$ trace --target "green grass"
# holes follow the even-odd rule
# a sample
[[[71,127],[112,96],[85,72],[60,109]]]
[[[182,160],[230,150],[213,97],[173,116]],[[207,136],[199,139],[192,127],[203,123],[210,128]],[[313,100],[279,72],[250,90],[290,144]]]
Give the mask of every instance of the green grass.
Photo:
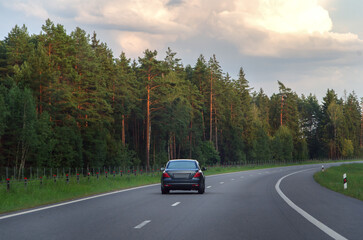
[[[145,174],[136,176],[132,175],[117,175],[114,177],[111,175],[107,178],[100,176],[98,181],[96,177],[91,177],[89,181],[87,177],[80,177],[80,181],[77,185],[76,177],[72,177],[67,185],[65,178],[58,179],[55,184],[52,179],[44,179],[41,186],[39,180],[31,180],[25,188],[24,182],[11,182],[11,187],[9,193],[6,189],[6,185],[3,181],[0,185],[0,213],[4,213],[54,203],[83,197],[118,190],[156,183],[160,183],[160,173],[149,174]],[[281,165],[272,164],[270,165],[257,165],[218,167],[214,167],[208,168],[205,172],[206,175],[212,175],[233,172],[252,170],[275,167],[288,166],[288,164]],[[347,171],[348,177],[348,190],[350,191],[353,186],[351,173]],[[300,164],[316,164],[316,161],[308,161]],[[342,173],[338,181],[342,188]],[[360,186],[362,186],[362,174],[360,180]],[[329,174],[329,169],[324,176]],[[359,173],[363,173],[362,168]],[[289,164],[290,165],[298,165],[296,164]]]
[[[328,168],[323,172],[319,172],[314,175],[314,178],[319,184],[332,190],[358,199],[363,200],[363,164],[354,163],[356,164],[344,164],[340,166]],[[348,189],[344,190],[343,181],[343,175],[345,172],[347,175],[347,188]]]
[[[65,179],[58,179],[55,184],[52,179],[44,180],[42,185],[40,185],[40,180],[30,181],[26,188],[23,182],[11,183],[10,192],[7,191],[5,184],[2,185],[0,191],[0,213],[10,212],[26,208],[29,208],[52,203],[79,198],[92,195],[123,189],[144,185],[160,182],[160,175],[158,174],[153,176],[149,175],[137,176],[132,175],[120,177],[119,175],[114,178],[109,176],[107,179],[102,175],[98,181],[94,176],[89,182],[87,178],[80,177],[80,182],[78,185],[76,178],[71,178],[69,184],[67,184]]]

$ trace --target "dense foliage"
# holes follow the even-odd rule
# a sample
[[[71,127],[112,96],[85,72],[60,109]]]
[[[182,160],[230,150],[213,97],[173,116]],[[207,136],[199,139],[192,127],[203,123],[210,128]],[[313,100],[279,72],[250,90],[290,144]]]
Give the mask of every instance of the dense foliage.
[[[156,51],[145,50],[144,55],[132,61],[123,53],[116,59],[106,44],[99,41],[95,33],[91,36],[78,27],[68,35],[63,26],[47,20],[40,34],[30,36],[25,26],[15,26],[5,39],[0,42],[0,167],[11,167],[22,168],[27,166],[48,167],[88,167],[141,165],[146,166],[163,163],[172,158],[194,158],[204,163],[248,162],[261,161],[293,161],[314,158],[330,158],[353,157],[362,154],[362,127],[360,101],[353,91],[341,100],[333,90],[328,89],[321,106],[314,95],[300,96],[279,81],[279,92],[269,97],[262,90],[252,91],[241,67],[238,79],[233,79],[222,70],[215,56],[207,60],[201,55],[193,66],[183,66],[173,50],[167,49],[165,60],[159,60]]]

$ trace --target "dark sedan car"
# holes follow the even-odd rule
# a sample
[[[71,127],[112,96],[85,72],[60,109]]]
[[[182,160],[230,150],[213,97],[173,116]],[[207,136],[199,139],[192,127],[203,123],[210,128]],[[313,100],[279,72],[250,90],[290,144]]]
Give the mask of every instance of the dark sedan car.
[[[185,159],[180,159],[176,160],[170,160],[166,165],[166,167],[161,169],[163,172],[161,179],[161,190],[162,194],[167,194],[171,190],[197,190],[199,194],[203,194],[205,190],[205,177],[202,171],[206,169],[204,168],[201,169],[197,160]]]

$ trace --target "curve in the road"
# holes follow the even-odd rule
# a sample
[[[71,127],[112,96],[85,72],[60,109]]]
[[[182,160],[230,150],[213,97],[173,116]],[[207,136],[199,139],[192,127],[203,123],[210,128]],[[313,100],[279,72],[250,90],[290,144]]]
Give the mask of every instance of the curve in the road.
[[[302,172],[307,171],[312,169],[306,169],[304,170],[303,170],[291,173],[284,176],[278,180],[275,186],[275,188],[277,192],[284,201],[292,208],[306,219],[331,237],[338,240],[346,240],[348,239],[344,237],[327,226],[309,214],[298,206],[293,202],[281,191],[280,186],[281,181],[286,178],[292,175]]]

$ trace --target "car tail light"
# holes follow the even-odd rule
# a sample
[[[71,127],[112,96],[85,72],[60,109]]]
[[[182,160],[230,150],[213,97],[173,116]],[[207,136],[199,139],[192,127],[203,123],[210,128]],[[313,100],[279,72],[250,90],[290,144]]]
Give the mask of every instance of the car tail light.
[[[194,178],[198,178],[202,175],[200,174],[202,173],[199,172],[195,173],[196,174],[192,177]]]
[[[166,172],[164,172],[162,176],[164,177],[162,178],[170,178],[169,174]]]

